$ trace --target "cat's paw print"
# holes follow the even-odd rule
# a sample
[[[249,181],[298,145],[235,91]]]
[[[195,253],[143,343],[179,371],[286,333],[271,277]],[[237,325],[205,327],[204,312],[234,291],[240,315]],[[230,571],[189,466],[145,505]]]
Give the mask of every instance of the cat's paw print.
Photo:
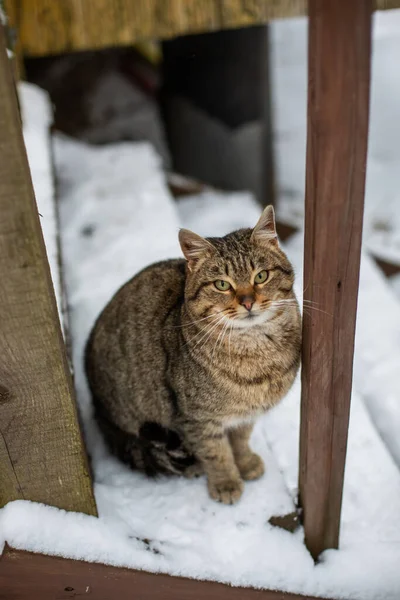
[[[243,480],[247,481],[254,480],[260,478],[264,474],[265,470],[264,464],[260,456],[254,453],[251,453],[238,464],[239,471],[241,476]]]
[[[230,478],[215,482],[209,481],[208,486],[210,497],[215,500],[225,504],[233,504],[237,502],[240,498],[243,492],[243,481],[239,478]]]

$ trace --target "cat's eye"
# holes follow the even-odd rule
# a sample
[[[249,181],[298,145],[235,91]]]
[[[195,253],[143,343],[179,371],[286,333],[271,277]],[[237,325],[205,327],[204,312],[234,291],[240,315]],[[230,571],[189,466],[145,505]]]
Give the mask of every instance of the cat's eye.
[[[224,280],[218,280],[214,282],[215,287],[220,291],[228,291],[231,287],[230,283]]]
[[[268,278],[268,271],[266,270],[262,270],[256,275],[254,280],[256,284],[261,284],[265,282]]]

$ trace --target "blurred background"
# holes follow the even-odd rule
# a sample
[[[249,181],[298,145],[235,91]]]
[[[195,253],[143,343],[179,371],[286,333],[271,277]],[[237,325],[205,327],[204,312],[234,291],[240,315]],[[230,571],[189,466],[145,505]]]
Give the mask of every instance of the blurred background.
[[[196,181],[167,179],[174,196],[192,192],[205,185],[221,190],[248,190],[259,204],[275,203],[281,224],[283,237],[302,225],[305,173],[307,53],[307,18],[288,18],[305,12],[304,2],[199,2],[123,2],[112,0],[98,4],[72,0],[54,3],[49,0],[2,0],[8,19],[9,35],[16,57],[16,68],[20,78],[36,84],[48,92],[54,109],[54,129],[91,144],[106,144],[122,141],[149,141],[161,159],[165,172],[183,175]],[[389,275],[398,271],[400,262],[400,217],[398,213],[397,173],[400,156],[398,145],[400,122],[396,114],[400,87],[398,63],[400,52],[400,13],[395,10],[375,12],[371,116],[366,203],[365,236],[367,246]],[[397,3],[381,2],[386,8]]]

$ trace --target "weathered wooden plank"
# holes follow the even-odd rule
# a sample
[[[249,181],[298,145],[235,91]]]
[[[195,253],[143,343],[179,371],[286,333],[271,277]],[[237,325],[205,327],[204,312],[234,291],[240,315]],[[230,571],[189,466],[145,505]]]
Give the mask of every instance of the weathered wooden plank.
[[[264,22],[266,18],[266,11],[269,11],[269,7],[261,0],[221,0],[220,5],[219,15],[220,13],[219,25],[222,29],[237,27],[245,27]],[[268,2],[270,6],[276,4],[276,2]]]
[[[71,379],[67,364],[51,279],[23,141],[15,91],[9,61],[5,51],[3,31],[0,27],[0,291],[0,506],[19,497],[64,508],[94,514],[96,510],[82,441],[78,424]]]
[[[12,26],[18,29],[21,40],[21,50],[27,56],[41,56],[72,51],[91,50],[113,46],[129,45],[147,39],[166,39],[178,36],[222,29],[243,27],[265,23],[273,19],[307,15],[307,0],[105,0],[64,0],[56,2],[52,0],[5,0],[5,4]],[[400,0],[375,0],[374,5],[376,9],[400,8]]]
[[[236,588],[213,582],[202,581],[126,569],[23,552],[7,548],[0,560],[0,600],[44,600],[65,599],[79,597],[88,597],[92,600],[108,600],[112,598],[127,600],[134,597],[143,600],[227,600],[313,600],[312,598],[274,591]]]
[[[325,549],[338,547],[343,481],[352,379],[352,371],[361,243],[368,130],[372,2],[368,0],[310,0],[308,118],[305,224],[303,355],[300,460],[300,498],[304,511],[304,523],[306,544],[315,558]]]

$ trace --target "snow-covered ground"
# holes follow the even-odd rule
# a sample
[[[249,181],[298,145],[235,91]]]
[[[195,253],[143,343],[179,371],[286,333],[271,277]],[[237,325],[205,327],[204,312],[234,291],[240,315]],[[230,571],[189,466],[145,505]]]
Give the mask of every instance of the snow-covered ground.
[[[0,512],[0,542],[7,541],[14,547],[89,560],[247,585],[329,597],[371,600],[400,598],[400,416],[397,376],[400,365],[400,302],[367,253],[371,238],[367,230],[362,261],[352,403],[344,493],[340,551],[327,551],[316,567],[305,549],[301,527],[293,534],[270,526],[269,517],[292,512],[297,491],[300,384],[298,380],[284,402],[258,422],[252,442],[267,464],[267,474],[259,481],[248,484],[241,502],[230,508],[209,500],[204,480],[161,479],[157,483],[129,470],[108,454],[92,420],[91,407],[82,367],[82,348],[95,318],[116,289],[142,267],[155,260],[180,255],[176,234],[181,225],[205,235],[221,235],[240,226],[253,226],[260,212],[249,193],[223,194],[209,191],[175,203],[169,193],[159,158],[148,143],[126,143],[94,148],[57,135],[54,141],[65,275],[70,305],[70,323],[77,392],[95,475],[95,493],[100,515],[99,520],[23,501],[13,502]],[[304,180],[305,58],[305,20],[274,24],[275,70],[277,97],[277,141],[280,172],[279,181],[283,201],[280,206],[281,217],[301,223]],[[375,65],[370,154],[382,169],[368,171],[366,221],[380,210],[389,219],[380,197],[373,206],[374,193],[389,189],[392,200],[398,194],[394,178],[384,178],[400,155],[395,143],[397,122],[392,129],[375,107],[385,99],[387,120],[394,114],[397,69],[381,76],[378,90]],[[380,15],[376,23],[374,66],[381,47],[381,64],[387,54],[395,53],[400,21],[390,14]],[[30,151],[31,168],[46,241],[55,238],[51,212],[44,214],[50,197],[48,176],[38,177],[42,165]],[[48,112],[42,96],[24,85],[22,92],[23,104],[38,107],[39,119],[29,110],[25,111],[25,134],[33,130],[36,122],[38,140],[43,139]],[[286,249],[297,271],[297,288],[301,290],[302,234],[288,241]],[[400,205],[390,223],[400,225]],[[41,149],[34,139],[30,147]],[[49,256],[54,254],[48,241]]]

